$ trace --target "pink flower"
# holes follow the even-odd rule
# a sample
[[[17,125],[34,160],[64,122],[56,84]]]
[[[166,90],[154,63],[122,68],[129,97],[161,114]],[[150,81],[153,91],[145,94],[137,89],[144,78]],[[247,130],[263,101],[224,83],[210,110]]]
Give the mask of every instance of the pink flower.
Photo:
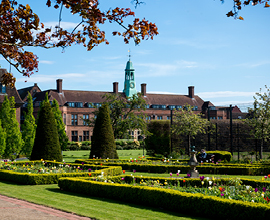
[[[170,176],[172,176],[172,173],[170,173]]]
[[[179,173],[175,174],[178,176],[179,176]]]

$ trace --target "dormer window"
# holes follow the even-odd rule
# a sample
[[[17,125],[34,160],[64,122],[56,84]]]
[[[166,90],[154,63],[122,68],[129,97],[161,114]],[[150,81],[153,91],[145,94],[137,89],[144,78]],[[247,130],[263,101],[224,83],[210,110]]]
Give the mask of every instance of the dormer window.
[[[6,86],[1,83],[0,84],[0,93],[6,93]]]

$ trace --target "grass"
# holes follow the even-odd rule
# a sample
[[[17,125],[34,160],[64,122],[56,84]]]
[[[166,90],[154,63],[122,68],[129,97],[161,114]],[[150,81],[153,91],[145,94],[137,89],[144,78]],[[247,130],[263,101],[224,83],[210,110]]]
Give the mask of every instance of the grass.
[[[63,158],[65,162],[73,162],[77,159],[88,159],[89,157],[90,151],[88,150],[83,151],[83,150],[81,151],[63,151]],[[120,159],[128,159],[133,158],[133,159],[143,155],[143,150],[117,150],[118,155]]]
[[[159,220],[168,219],[191,220],[206,220],[206,218],[192,217],[173,212],[169,212],[154,208],[131,204],[102,198],[90,197],[79,194],[69,192],[61,191],[56,184],[50,185],[20,185],[8,182],[0,182],[0,194],[20,199],[54,208],[84,216],[96,219],[104,220],[111,219],[109,220],[139,219]]]
[[[204,174],[200,174],[198,175],[207,177],[224,178],[243,178],[255,180],[262,180],[263,175],[261,176],[249,176],[231,175],[220,175]],[[135,173],[130,171],[126,171],[125,174],[128,175],[140,176],[157,177],[167,177],[167,178],[171,177],[170,174],[166,173],[158,174],[160,173],[151,173],[135,172]],[[181,177],[183,178],[187,176],[187,174],[179,174],[179,177]],[[176,174],[173,174],[172,177],[176,178],[177,176]]]

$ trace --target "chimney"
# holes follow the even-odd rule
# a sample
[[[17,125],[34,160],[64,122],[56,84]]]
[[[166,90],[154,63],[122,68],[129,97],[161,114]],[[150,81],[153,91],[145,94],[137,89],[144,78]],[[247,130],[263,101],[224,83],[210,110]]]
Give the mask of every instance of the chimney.
[[[37,83],[34,83],[34,86],[37,86]]]
[[[113,85],[113,93],[117,94],[118,92],[118,82],[114,82]]]
[[[146,85],[148,85],[144,83],[142,84],[141,85],[141,92],[143,96],[146,96]]]
[[[188,95],[190,98],[194,98],[194,86],[189,86],[188,88],[189,92]]]
[[[62,79],[57,79],[56,83],[57,81],[57,91],[58,93],[62,93]]]

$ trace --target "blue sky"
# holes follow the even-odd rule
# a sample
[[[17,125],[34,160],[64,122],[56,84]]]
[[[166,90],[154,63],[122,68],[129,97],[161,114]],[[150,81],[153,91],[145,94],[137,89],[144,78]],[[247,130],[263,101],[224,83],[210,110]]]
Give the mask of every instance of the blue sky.
[[[253,95],[270,82],[270,50],[269,35],[270,31],[268,23],[270,17],[269,8],[263,8],[263,5],[244,7],[240,14],[244,19],[244,21],[227,18],[226,13],[232,9],[232,0],[225,0],[224,5],[218,0],[171,0],[167,1],[161,0],[146,0],[144,4],[135,9],[130,0],[101,0],[101,7],[105,9],[116,6],[123,7],[129,7],[135,11],[136,17],[145,18],[155,23],[159,30],[159,35],[152,40],[144,41],[137,47],[133,42],[127,45],[121,37],[113,37],[111,31],[121,30],[120,25],[107,23],[100,28],[106,31],[106,39],[111,43],[108,45],[102,44],[88,52],[82,45],[77,45],[67,48],[64,52],[59,48],[51,49],[27,48],[37,54],[40,60],[39,71],[29,78],[23,78],[14,68],[12,71],[17,79],[16,85],[17,89],[30,86],[37,82],[41,90],[52,89],[56,87],[56,79],[63,78],[63,89],[74,90],[105,91],[112,91],[112,82],[119,82],[119,91],[123,91],[125,66],[128,59],[128,50],[131,51],[133,65],[135,69],[136,88],[140,92],[140,83],[147,83],[147,93],[165,93],[188,94],[188,86],[195,86],[195,93],[206,101],[210,101],[216,105],[224,105],[235,104],[246,106],[242,103],[253,103]],[[45,1],[28,0],[23,2],[27,2],[40,17],[41,21],[48,26],[53,26],[58,23],[59,11],[45,7]],[[62,16],[62,25],[71,28],[75,26],[79,19],[71,15],[65,10]],[[0,58],[0,67],[9,69],[9,64]]]

